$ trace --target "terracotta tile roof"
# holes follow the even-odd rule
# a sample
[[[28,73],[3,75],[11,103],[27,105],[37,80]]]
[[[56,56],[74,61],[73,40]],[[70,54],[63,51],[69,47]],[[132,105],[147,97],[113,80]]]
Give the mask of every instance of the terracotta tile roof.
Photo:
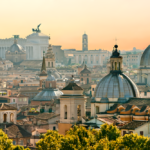
[[[3,103],[0,103],[0,110],[16,110],[18,109],[12,106],[8,105],[7,105]]]
[[[55,117],[60,116],[60,114],[50,113],[41,113],[35,117],[37,118],[35,119],[45,119],[43,120],[47,119],[50,119]]]
[[[32,121],[20,121],[16,123],[18,124],[16,125],[33,125]]]
[[[146,105],[150,106],[150,98],[130,98],[128,102],[126,104],[122,104],[124,105],[129,104],[127,105],[132,105],[141,106]]]
[[[45,129],[36,129],[36,131],[38,131],[40,133],[46,133],[48,131]]]
[[[10,97],[29,97],[22,94],[13,94],[15,95],[10,95]]]
[[[109,118],[97,118],[98,120],[104,122],[108,124],[113,124],[115,121],[115,119]]]
[[[8,124],[10,125],[6,125],[6,129],[3,130],[6,131],[7,129],[7,134],[9,138],[16,138],[17,135],[19,137],[17,138],[22,138],[31,137],[31,134],[21,127],[21,126],[13,124]]]
[[[130,122],[119,128],[122,129],[127,129],[134,130],[139,127],[147,123],[147,121],[134,121]]]

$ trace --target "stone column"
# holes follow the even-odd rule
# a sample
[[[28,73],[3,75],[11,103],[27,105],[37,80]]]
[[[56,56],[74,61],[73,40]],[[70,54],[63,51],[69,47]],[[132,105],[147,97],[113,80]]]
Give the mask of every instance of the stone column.
[[[83,63],[84,59],[84,55],[81,55],[81,65]]]
[[[76,63],[78,64],[79,63],[78,59],[78,55],[76,55]]]
[[[11,112],[7,113],[7,122],[10,123],[10,113]]]
[[[93,64],[96,64],[96,55],[93,55]]]
[[[86,56],[88,57],[88,64],[91,64],[91,61],[90,57],[91,55]]]
[[[101,60],[101,54],[99,54],[99,65],[101,65],[102,67],[103,63]]]

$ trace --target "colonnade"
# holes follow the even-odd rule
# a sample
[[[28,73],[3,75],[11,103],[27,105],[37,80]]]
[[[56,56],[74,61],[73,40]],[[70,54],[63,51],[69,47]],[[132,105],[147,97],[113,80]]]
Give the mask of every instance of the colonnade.
[[[86,64],[101,64],[102,63],[101,60],[101,55],[103,54],[99,55],[101,54],[97,55],[99,54],[91,54],[93,55],[89,54],[84,54],[86,55],[75,55],[75,62],[78,64],[82,64],[83,60]]]

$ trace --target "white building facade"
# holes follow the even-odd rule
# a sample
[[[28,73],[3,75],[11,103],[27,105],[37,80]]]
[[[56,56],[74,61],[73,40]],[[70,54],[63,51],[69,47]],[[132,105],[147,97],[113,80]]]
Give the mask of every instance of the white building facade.
[[[96,50],[88,50],[88,38],[87,34],[83,34],[82,39],[82,50],[70,49],[66,49],[64,50],[64,54],[67,59],[67,63],[68,62],[70,58],[71,59],[71,63],[82,64],[83,62],[84,61],[87,66],[101,65],[102,66],[106,63],[110,56],[110,52],[109,52],[106,50],[100,50],[102,49]]]
[[[21,38],[16,39],[18,40],[18,44],[20,44],[26,52],[26,59],[29,60],[42,60],[43,56],[43,51],[45,51],[46,53],[49,43],[49,36],[46,35],[42,33],[40,33],[42,32],[38,29],[33,31],[35,32],[29,35],[25,38],[23,38],[25,39]],[[7,39],[0,39],[0,57],[3,59],[5,59],[5,54],[6,52],[9,48],[14,42],[14,38],[7,38],[9,39],[5,38]]]

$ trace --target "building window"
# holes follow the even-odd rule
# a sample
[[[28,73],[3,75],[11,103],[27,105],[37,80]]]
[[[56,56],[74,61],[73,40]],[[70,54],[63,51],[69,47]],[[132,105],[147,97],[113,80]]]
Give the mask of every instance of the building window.
[[[26,98],[23,98],[23,101],[26,101]]]
[[[51,88],[52,87],[52,83],[49,83],[49,87]]]
[[[140,131],[140,135],[144,136],[143,135],[143,131]]]
[[[50,62],[48,62],[48,67],[50,67]]]
[[[7,121],[7,114],[4,114],[3,117],[3,122],[6,123]]]
[[[16,145],[16,141],[13,141],[13,145]]]
[[[134,131],[129,131],[130,134],[134,133],[132,132]]]
[[[21,140],[19,141],[20,145],[23,145],[23,140]]]
[[[126,131],[123,131],[123,137],[126,133]]]
[[[147,84],[147,78],[145,78],[145,84]]]
[[[94,88],[92,88],[92,91],[94,91]]]
[[[80,115],[81,117],[81,105],[78,105],[77,108],[77,113],[78,121],[82,120],[81,119]]]
[[[21,83],[23,83],[23,80],[21,80]]]
[[[89,84],[89,78],[87,78],[87,84]]]
[[[13,99],[13,102],[15,102],[15,99]]]
[[[53,62],[51,62],[51,66],[53,67]]]
[[[20,103],[22,101],[20,97],[19,99]]]
[[[144,92],[144,96],[147,96],[147,92]]]
[[[12,112],[10,115],[10,122],[14,122],[14,114]]]
[[[96,106],[96,114],[99,113],[99,108],[100,107]]]
[[[81,78],[81,81],[83,81],[83,78]]]
[[[67,105],[65,105],[64,108],[64,119],[67,119]]]
[[[56,130],[56,128],[57,127],[53,126],[53,130]]]

